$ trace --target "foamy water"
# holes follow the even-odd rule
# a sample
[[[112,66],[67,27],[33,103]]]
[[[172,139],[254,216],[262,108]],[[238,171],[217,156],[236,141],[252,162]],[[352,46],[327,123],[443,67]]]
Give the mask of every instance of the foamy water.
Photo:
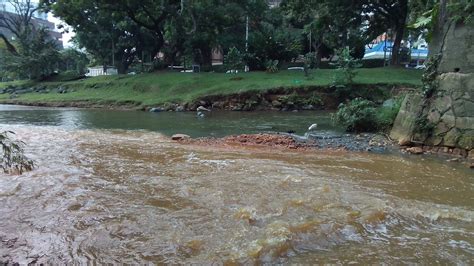
[[[474,195],[472,171],[457,164],[449,164],[440,160],[421,157],[359,153],[297,152],[216,149],[211,147],[185,146],[172,142],[161,134],[147,131],[65,129],[47,126],[3,125],[2,128],[14,130],[19,138],[27,143],[27,153],[38,162],[38,169],[20,176],[0,176],[0,261],[27,263],[164,263],[366,263],[449,263],[472,264],[474,257]]]

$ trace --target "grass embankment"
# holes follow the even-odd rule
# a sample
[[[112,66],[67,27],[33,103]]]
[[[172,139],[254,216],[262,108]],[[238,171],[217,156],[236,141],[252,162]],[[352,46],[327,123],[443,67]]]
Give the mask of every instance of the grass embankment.
[[[302,72],[296,71],[282,71],[278,73],[271,74],[263,72],[254,72],[238,74],[204,73],[195,74],[191,73],[159,72],[146,74],[132,75],[105,76],[65,82],[46,82],[36,83],[23,81],[0,83],[0,89],[7,87],[8,85],[28,87],[44,85],[50,89],[50,93],[32,93],[20,94],[18,98],[10,100],[10,94],[0,94],[0,102],[45,103],[64,102],[80,102],[85,101],[98,104],[103,103],[133,103],[137,105],[150,106],[171,102],[181,103],[188,102],[210,95],[224,95],[251,91],[262,92],[270,89],[279,88],[324,87],[328,86],[333,82],[336,71],[329,69],[313,70],[310,79],[306,78]],[[396,85],[412,87],[420,85],[421,70],[390,68],[375,68],[373,69],[359,69],[355,80],[356,84],[378,85]],[[68,93],[62,94],[56,92],[56,88],[60,86],[68,87]]]

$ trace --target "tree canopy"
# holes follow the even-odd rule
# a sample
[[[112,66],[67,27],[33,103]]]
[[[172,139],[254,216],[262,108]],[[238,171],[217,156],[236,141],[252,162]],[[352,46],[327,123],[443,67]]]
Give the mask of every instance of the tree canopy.
[[[329,58],[339,50],[348,47],[352,57],[362,58],[367,44],[382,34],[387,34],[393,41],[391,60],[393,64],[398,64],[402,40],[411,35],[427,34],[426,28],[437,9],[437,0],[367,0],[357,1],[335,0],[283,0],[279,7],[271,8],[266,0],[147,0],[140,1],[124,0],[109,1],[105,0],[41,0],[39,6],[31,5],[31,0],[11,0],[17,3],[20,11],[16,21],[7,16],[0,17],[0,27],[7,28],[18,38],[13,42],[0,33],[3,43],[2,54],[8,64],[2,68],[17,72],[21,67],[31,77],[42,76],[64,64],[45,59],[62,58],[48,41],[45,34],[31,26],[32,14],[41,8],[52,12],[72,28],[75,34],[74,41],[78,48],[84,49],[92,57],[92,61],[105,67],[112,65],[118,68],[119,73],[126,73],[131,65],[148,63],[154,68],[190,62],[201,65],[205,69],[210,69],[212,54],[216,51],[226,54],[234,47],[241,53],[244,63],[252,69],[264,69],[268,61],[288,62],[307,54],[315,57],[314,65],[318,65],[322,58]],[[449,5],[463,22],[472,21],[473,0],[450,0]]]
[[[51,74],[55,69],[59,54],[55,43],[49,38],[48,29],[32,23],[34,13],[41,8],[30,0],[12,0],[8,2],[16,9],[16,13],[0,12],[0,28],[9,32],[14,38],[10,39],[5,36],[5,34],[0,32],[0,37],[5,48],[1,54],[3,75],[13,76],[15,78],[24,78],[37,79]]]

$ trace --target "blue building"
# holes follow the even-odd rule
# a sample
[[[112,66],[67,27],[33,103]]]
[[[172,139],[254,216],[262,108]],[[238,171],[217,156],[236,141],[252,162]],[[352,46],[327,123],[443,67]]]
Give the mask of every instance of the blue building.
[[[393,42],[388,40],[386,41],[382,41],[378,43],[372,45],[366,46],[365,54],[363,59],[383,59],[388,60],[391,58]],[[428,56],[428,48],[425,42],[421,44],[417,45],[417,47],[407,48],[409,57],[409,62],[406,62],[411,65],[416,66],[422,65]]]

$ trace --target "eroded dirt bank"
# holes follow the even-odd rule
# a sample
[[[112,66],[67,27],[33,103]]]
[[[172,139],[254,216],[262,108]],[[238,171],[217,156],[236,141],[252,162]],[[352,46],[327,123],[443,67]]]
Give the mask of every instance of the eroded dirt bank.
[[[180,134],[173,135],[172,139],[182,144],[200,146],[204,146],[223,149],[236,149],[243,148],[267,151],[274,149],[283,150],[314,151],[314,150],[339,151],[374,152],[378,153],[391,152],[398,152],[417,155],[435,155],[443,157],[449,162],[459,162],[467,165],[468,167],[473,168],[474,159],[472,153],[465,150],[449,148],[439,148],[427,146],[420,147],[400,146],[395,142],[389,139],[386,135],[369,133],[329,135],[325,134],[307,134],[303,136],[287,133],[270,134],[246,134],[229,136],[221,138],[197,138],[193,139],[186,135]]]

